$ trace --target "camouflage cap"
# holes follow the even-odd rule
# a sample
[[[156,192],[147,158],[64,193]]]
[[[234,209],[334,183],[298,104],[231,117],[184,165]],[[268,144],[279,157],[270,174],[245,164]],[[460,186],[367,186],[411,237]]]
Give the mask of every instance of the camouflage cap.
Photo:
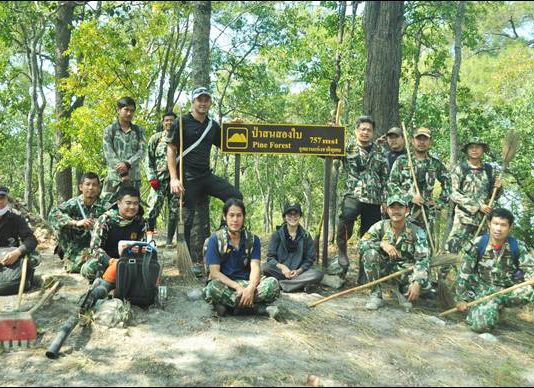
[[[482,145],[484,149],[484,152],[487,152],[489,148],[489,145],[479,137],[471,137],[464,145],[462,148],[462,150],[465,154],[467,151],[467,149],[469,145],[474,144]]]
[[[0,195],[8,195],[9,191],[9,190],[6,186],[0,185]]]
[[[401,195],[397,194],[392,194],[394,195],[390,195],[387,199],[387,205],[388,207],[394,204],[394,203],[398,203],[406,207],[408,206],[408,203],[406,199]]]
[[[431,138],[431,130],[428,128],[424,127],[420,127],[415,130],[413,136],[414,138],[418,136],[425,136],[429,138]]]
[[[403,136],[403,132],[401,128],[397,127],[392,127],[387,131],[386,136],[391,134],[400,135],[398,136]]]

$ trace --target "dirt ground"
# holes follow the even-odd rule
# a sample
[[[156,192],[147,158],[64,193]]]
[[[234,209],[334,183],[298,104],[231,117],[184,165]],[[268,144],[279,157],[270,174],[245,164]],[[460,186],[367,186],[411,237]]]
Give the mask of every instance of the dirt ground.
[[[307,304],[320,298],[319,294],[283,294],[276,304],[283,305],[290,312],[283,323],[264,317],[215,317],[205,301],[189,301],[181,284],[171,268],[172,250],[160,250],[160,260],[165,263],[164,282],[168,287],[169,298],[164,308],[134,309],[134,317],[127,327],[110,329],[94,324],[84,327],[78,326],[67,340],[57,361],[45,358],[45,350],[61,325],[76,308],[76,302],[88,285],[80,275],[65,275],[60,262],[47,247],[43,252],[43,263],[38,267],[37,274],[62,280],[63,285],[54,298],[34,315],[39,331],[39,340],[33,349],[1,353],[0,386],[13,386],[296,386],[314,383],[325,386],[384,385],[417,386],[534,386],[534,310],[530,307],[506,310],[504,322],[494,333],[497,342],[489,341],[470,331],[458,315],[446,321],[435,318],[440,309],[435,300],[417,302],[413,313],[405,313],[391,298],[379,312],[369,312],[364,309],[368,294],[353,294],[308,309]],[[30,308],[43,292],[34,289],[24,297],[23,307]],[[0,297],[0,311],[5,312],[14,307],[16,297]],[[353,286],[356,273],[351,269],[347,286]],[[324,296],[333,293],[330,289],[323,288],[318,292]]]

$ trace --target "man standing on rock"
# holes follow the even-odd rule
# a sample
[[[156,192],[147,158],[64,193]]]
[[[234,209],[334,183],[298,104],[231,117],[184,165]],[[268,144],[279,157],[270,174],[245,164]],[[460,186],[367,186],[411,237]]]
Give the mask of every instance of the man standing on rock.
[[[408,312],[412,309],[412,302],[418,299],[422,288],[428,288],[430,253],[426,236],[424,230],[411,222],[407,218],[409,211],[407,203],[403,196],[397,195],[388,197],[387,206],[388,220],[382,220],[372,226],[360,241],[359,248],[367,277],[370,282],[406,268],[413,266],[415,270],[410,274],[406,274],[398,280],[398,287],[394,288],[394,293],[400,305]],[[376,285],[372,290],[369,301],[365,307],[369,310],[376,310],[383,305],[381,285]],[[407,293],[407,298],[403,295]]]
[[[204,195],[214,196],[225,202],[231,198],[243,199],[242,193],[227,181],[213,174],[210,165],[210,153],[212,145],[221,147],[221,129],[217,122],[207,116],[211,105],[211,95],[207,88],[200,87],[193,90],[191,97],[192,103],[191,112],[182,117],[183,141],[183,169],[184,173],[183,182],[179,178],[177,160],[180,137],[180,126],[178,120],[173,123],[167,143],[167,159],[170,177],[170,185],[172,193],[183,196],[185,211],[184,233],[186,242],[190,249],[190,239],[194,218],[195,210],[198,198]],[[197,263],[193,269],[197,276],[201,271],[201,263]]]
[[[369,116],[361,116],[357,121],[355,133],[357,141],[348,143],[346,150],[346,155],[342,160],[347,175],[345,192],[342,202],[337,231],[336,241],[338,248],[338,264],[347,272],[349,265],[349,259],[347,253],[347,242],[351,238],[355,221],[359,216],[361,221],[360,236],[364,235],[370,227],[381,219],[381,206],[386,202],[386,185],[388,173],[388,167],[387,162],[379,146],[372,142],[375,126],[374,120]],[[365,283],[365,276],[360,258],[358,282],[361,284]]]
[[[70,273],[79,273],[82,265],[90,258],[90,244],[93,227],[96,221],[106,210],[106,203],[100,199],[100,194],[101,188],[99,176],[92,172],[87,172],[82,176],[79,188],[82,194],[76,197],[70,199],[51,210],[48,218],[51,225],[54,230],[58,244],[55,251],[64,262],[66,271]]]

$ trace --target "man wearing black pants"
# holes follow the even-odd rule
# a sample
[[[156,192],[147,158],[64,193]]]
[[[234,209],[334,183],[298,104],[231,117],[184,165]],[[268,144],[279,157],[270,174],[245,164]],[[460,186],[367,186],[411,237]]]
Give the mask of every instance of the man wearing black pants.
[[[191,112],[182,117],[184,163],[183,167],[184,175],[181,182],[178,172],[177,160],[180,137],[180,128],[178,120],[173,123],[167,142],[167,159],[169,170],[171,191],[175,194],[183,196],[185,211],[185,228],[184,232],[187,245],[190,247],[190,238],[194,217],[196,204],[199,197],[207,194],[218,198],[224,202],[231,198],[243,199],[242,193],[227,181],[213,174],[210,168],[210,153],[212,145],[221,147],[221,130],[219,124],[207,116],[211,103],[211,96],[207,88],[200,87],[193,90]]]
[[[347,242],[352,236],[354,223],[359,215],[361,220],[360,237],[375,223],[381,220],[381,205],[385,204],[386,190],[386,185],[388,174],[388,164],[379,146],[373,143],[374,128],[375,124],[373,119],[369,116],[363,116],[358,119],[355,132],[356,142],[351,142],[347,145],[346,156],[342,159],[345,171],[347,175],[346,182],[346,190],[343,198],[337,231],[336,241],[338,248],[338,262],[345,272],[349,269],[349,259],[347,253]],[[365,283],[365,273],[360,262],[359,283]]]

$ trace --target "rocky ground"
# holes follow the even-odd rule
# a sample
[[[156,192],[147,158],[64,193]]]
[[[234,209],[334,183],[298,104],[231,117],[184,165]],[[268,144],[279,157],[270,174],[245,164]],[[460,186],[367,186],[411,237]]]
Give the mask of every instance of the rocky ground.
[[[202,300],[190,301],[186,296],[187,288],[182,285],[171,265],[173,250],[160,250],[160,259],[165,263],[164,282],[168,287],[168,299],[164,308],[156,307],[145,310],[133,307],[133,317],[126,327],[110,329],[96,324],[76,328],[64,345],[59,360],[45,358],[45,350],[64,320],[76,310],[76,302],[88,285],[79,275],[65,275],[50,246],[42,249],[44,260],[36,272],[45,278],[61,280],[63,284],[54,299],[33,315],[40,331],[36,346],[29,350],[12,351],[1,354],[0,385],[5,386],[172,386],[183,385],[216,386],[334,385],[471,386],[489,385],[508,386],[534,386],[534,310],[530,307],[506,310],[503,324],[490,336],[481,336],[469,331],[458,314],[447,321],[436,318],[439,308],[436,301],[420,301],[412,313],[404,313],[394,300],[388,299],[386,307],[376,312],[369,312],[364,309],[368,294],[352,294],[309,309],[308,303],[334,292],[324,287],[314,294],[283,294],[276,304],[284,306],[289,312],[281,323],[266,317],[215,317],[209,306]],[[44,291],[33,290],[24,296],[23,308],[30,308]],[[0,297],[0,311],[5,313],[14,307],[16,297]],[[356,272],[350,271],[347,286],[353,286]]]

